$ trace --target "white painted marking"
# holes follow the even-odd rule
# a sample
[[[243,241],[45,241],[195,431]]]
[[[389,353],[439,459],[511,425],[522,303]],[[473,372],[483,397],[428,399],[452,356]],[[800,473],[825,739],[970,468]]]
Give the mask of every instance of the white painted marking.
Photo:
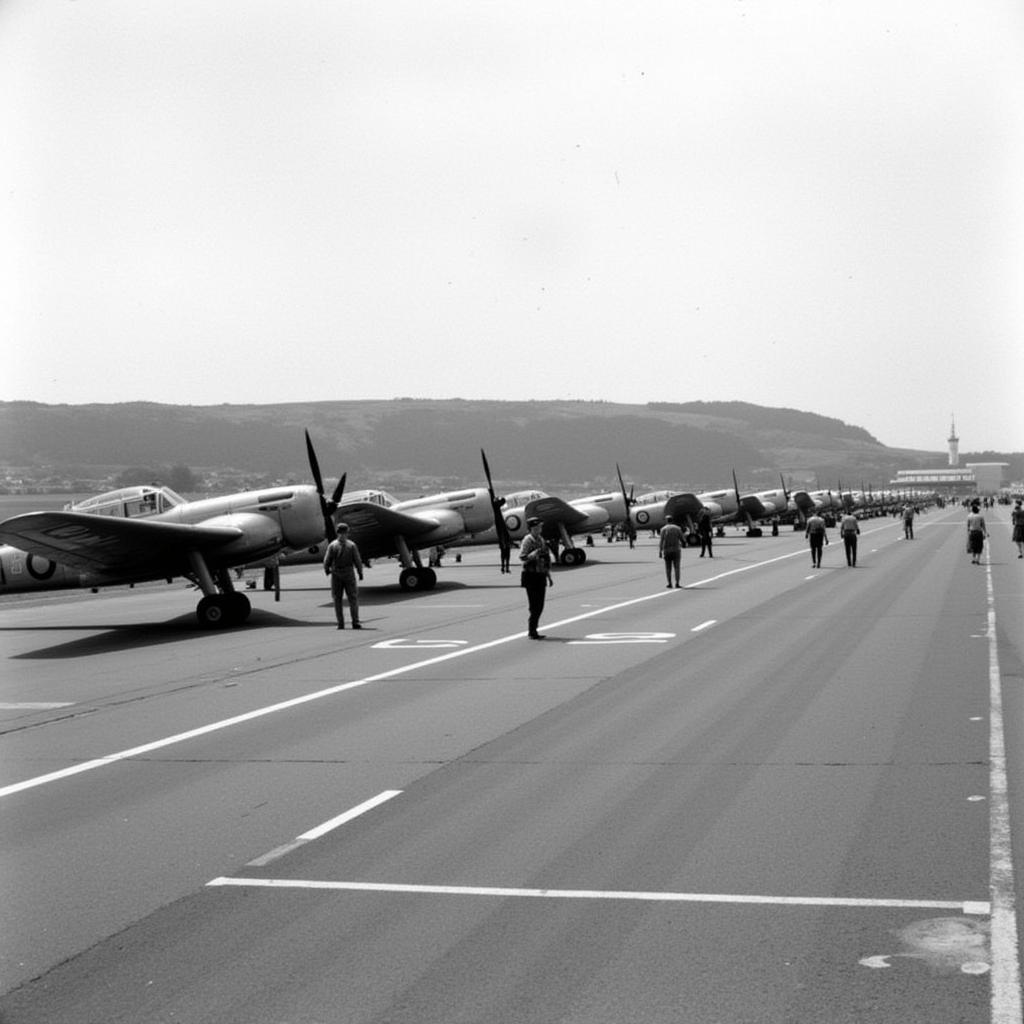
[[[294,840],[279,847],[249,862],[246,866],[253,867],[262,867],[280,858],[307,843],[323,836],[328,832],[376,807],[398,795],[403,791],[387,790],[316,827],[300,835]]]
[[[439,664],[452,659],[487,650],[524,638],[527,632],[522,631],[509,635],[348,682],[339,684],[186,731],[74,765],[0,788],[1,798],[136,757],[161,749],[344,692]],[[655,593],[613,604],[551,623],[545,628],[552,629],[571,624],[609,612],[663,598],[675,592],[659,588]],[[692,588],[805,554],[804,550],[800,549],[784,555],[732,569],[689,585]]]
[[[387,790],[316,827],[302,834],[298,838],[304,840],[313,840],[319,838],[343,824],[394,798],[402,792],[398,790]]]
[[[987,614],[989,645],[990,735],[990,893],[992,905],[991,934],[991,963],[992,967],[991,1024],[1019,1024],[1022,1020],[1021,982],[1019,962],[1020,954],[1016,918],[1016,898],[1009,807],[1007,761],[1005,746],[1001,675],[998,652],[993,582],[990,559],[986,564]]]
[[[0,710],[44,710],[57,709],[72,706],[74,702],[6,702],[0,704]]]
[[[986,800],[986,797],[982,795],[972,795],[967,798],[967,802],[982,802]]]
[[[655,632],[611,632],[591,634],[582,640],[569,641],[569,645],[604,644],[665,643],[677,635],[673,633]]]
[[[807,575],[809,576],[805,576],[805,580],[807,580],[807,581],[816,579],[816,575]]]
[[[765,905],[956,910],[967,914],[966,907],[989,906],[979,901],[930,900],[751,895],[741,894],[598,890],[573,890],[379,883],[290,879],[274,879],[219,877],[207,883],[208,887],[230,886],[321,890],[493,897],[703,903]]]
[[[888,963],[891,954],[887,955],[879,955],[862,958],[857,962],[866,967],[878,969],[881,968],[891,968],[892,964]]]
[[[412,640],[404,638],[395,638],[377,643],[371,646],[375,649],[418,649],[422,650],[431,649],[456,648],[469,643],[465,640],[425,639]]]
[[[713,619],[712,620],[708,620],[692,628],[690,632],[698,632],[703,630],[709,628],[718,621]]]

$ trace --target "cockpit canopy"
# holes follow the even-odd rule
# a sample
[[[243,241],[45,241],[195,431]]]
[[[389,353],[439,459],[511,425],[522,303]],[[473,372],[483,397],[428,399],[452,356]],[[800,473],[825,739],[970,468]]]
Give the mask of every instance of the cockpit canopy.
[[[133,518],[149,516],[164,512],[184,503],[185,499],[169,488],[161,486],[143,485],[119,489],[99,495],[65,506],[65,510],[100,515]]]

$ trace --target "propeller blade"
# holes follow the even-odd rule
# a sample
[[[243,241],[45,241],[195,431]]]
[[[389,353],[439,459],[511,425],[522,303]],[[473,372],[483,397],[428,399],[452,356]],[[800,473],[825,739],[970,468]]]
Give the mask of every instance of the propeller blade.
[[[619,464],[616,462],[616,470],[624,503],[625,515],[625,520],[624,527],[630,540],[635,540],[635,528],[629,514],[629,507],[634,503],[627,494],[625,485]]]
[[[491,504],[494,518],[494,524],[499,546],[504,549],[511,547],[511,539],[501,509],[505,502],[504,498],[499,499],[495,494],[489,465],[484,449],[480,449]]]
[[[332,495],[331,501],[335,507],[336,506],[340,505],[344,491],[347,477],[347,473],[343,473]]]
[[[318,460],[308,431],[306,429],[305,434],[308,458],[311,471],[319,498],[324,524],[325,537],[329,541],[336,539],[337,533],[333,517],[333,513],[337,505],[337,499],[333,499],[330,504],[325,496],[323,480]],[[345,479],[344,473],[335,490],[338,500],[344,487]]]
[[[316,488],[319,494],[323,497],[324,491],[323,481],[319,465],[308,430],[306,430],[305,435],[308,459]]]

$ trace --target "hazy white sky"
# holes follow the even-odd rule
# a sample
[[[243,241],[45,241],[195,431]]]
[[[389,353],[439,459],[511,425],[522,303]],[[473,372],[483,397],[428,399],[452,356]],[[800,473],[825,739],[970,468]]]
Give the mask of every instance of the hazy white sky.
[[[0,331],[6,343],[0,398],[73,403],[141,400],[201,404],[402,397],[672,401],[735,399],[821,412],[865,427],[887,445],[942,449],[954,412],[963,450],[1024,450],[1024,9],[1014,0],[673,0],[669,2],[424,0],[1,0],[0,5]]]

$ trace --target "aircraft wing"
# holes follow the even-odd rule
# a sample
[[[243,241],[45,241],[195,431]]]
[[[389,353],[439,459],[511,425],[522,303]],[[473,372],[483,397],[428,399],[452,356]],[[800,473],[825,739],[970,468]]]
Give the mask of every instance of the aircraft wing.
[[[435,532],[447,522],[443,516],[431,514],[428,509],[414,514],[393,509],[371,502],[354,502],[344,504],[337,510],[336,521],[348,523],[351,532],[349,536],[357,545],[363,558],[374,558],[387,557],[396,553],[395,536],[403,537],[413,549],[417,546],[417,540]]]
[[[338,510],[336,520],[346,522],[352,531],[357,531],[360,536],[351,538],[358,541],[362,537],[371,537],[377,534],[400,535],[411,538],[430,533],[442,524],[441,518],[433,517],[427,512],[412,514],[396,510],[369,502],[344,503]]]
[[[562,499],[550,496],[546,496],[535,500],[528,503],[525,510],[527,518],[536,517],[541,519],[544,525],[542,532],[546,537],[548,526],[565,525],[569,530],[588,520],[588,516]]]
[[[134,519],[75,512],[37,512],[18,515],[0,523],[0,540],[24,551],[81,571],[116,577],[140,578],[145,576],[180,573],[190,550],[207,551],[228,544],[242,536],[242,531],[236,527],[194,525],[156,521],[143,518]]]
[[[704,505],[695,494],[687,492],[674,495],[667,500],[664,512],[666,516],[671,515],[676,522],[694,523],[704,509]]]

